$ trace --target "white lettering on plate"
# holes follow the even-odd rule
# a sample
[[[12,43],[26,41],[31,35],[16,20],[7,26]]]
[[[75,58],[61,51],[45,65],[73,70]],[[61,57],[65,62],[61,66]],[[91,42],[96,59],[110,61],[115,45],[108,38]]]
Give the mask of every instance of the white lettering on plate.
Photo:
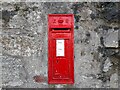
[[[56,56],[64,56],[64,40],[60,39],[62,40],[56,40]]]

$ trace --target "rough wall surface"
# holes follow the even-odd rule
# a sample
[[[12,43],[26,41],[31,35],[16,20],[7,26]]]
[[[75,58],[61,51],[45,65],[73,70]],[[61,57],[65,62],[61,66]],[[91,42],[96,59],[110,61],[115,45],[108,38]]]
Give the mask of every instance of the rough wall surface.
[[[13,2],[3,2],[1,7],[2,17],[1,16],[2,28],[0,42],[2,45],[2,53],[1,57],[2,61],[2,87],[11,87],[34,88],[52,88],[56,87],[57,88],[61,87],[68,88],[118,88],[119,84],[119,71],[120,53],[119,49],[120,43],[120,9],[118,8],[120,3],[111,2],[107,3],[101,2],[76,2],[78,3],[70,2]],[[48,78],[47,73],[48,68],[47,61],[48,63],[47,54],[47,15],[53,13],[73,13],[75,18],[74,20],[75,24],[74,29],[74,42],[75,50],[74,48],[75,56],[74,64],[75,76],[75,81],[74,85],[49,85],[47,81]]]

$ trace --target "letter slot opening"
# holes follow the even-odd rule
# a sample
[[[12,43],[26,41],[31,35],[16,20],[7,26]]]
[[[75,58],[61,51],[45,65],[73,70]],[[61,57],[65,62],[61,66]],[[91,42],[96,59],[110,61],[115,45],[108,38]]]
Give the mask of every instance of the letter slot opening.
[[[68,28],[54,28],[51,30],[71,30]]]

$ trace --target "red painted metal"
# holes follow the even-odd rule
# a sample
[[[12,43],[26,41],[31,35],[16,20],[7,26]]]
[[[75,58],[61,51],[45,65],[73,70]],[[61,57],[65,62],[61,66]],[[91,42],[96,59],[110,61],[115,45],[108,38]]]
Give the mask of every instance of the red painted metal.
[[[48,17],[48,83],[51,84],[73,84],[74,82],[74,15],[72,14],[49,14]],[[58,46],[58,43],[62,43],[60,44]],[[60,49],[62,53],[59,52]],[[57,54],[58,53],[60,54]]]

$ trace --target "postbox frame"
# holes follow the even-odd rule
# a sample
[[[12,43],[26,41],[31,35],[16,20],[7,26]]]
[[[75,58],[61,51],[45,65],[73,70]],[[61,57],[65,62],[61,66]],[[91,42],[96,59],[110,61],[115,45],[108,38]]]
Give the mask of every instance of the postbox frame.
[[[72,14],[48,14],[48,83],[51,84],[73,84],[74,82],[74,15]],[[66,35],[64,35],[64,39],[68,39],[67,33],[68,35],[68,32],[70,36],[71,35],[70,39],[71,41],[70,40],[71,44],[72,47],[70,48],[71,54],[70,52],[71,58],[70,60],[72,60],[68,62],[70,62],[70,71],[71,69],[70,73],[71,71],[70,75],[70,78],[67,80],[68,79],[64,80],[65,79],[61,80],[57,80],[55,79],[54,81],[52,74],[52,66],[53,68],[52,63],[51,59],[52,61],[51,53],[52,49],[49,49],[53,47],[50,45],[52,43],[50,42],[51,40],[52,35],[51,35],[53,32],[54,34],[57,33],[62,33]],[[66,16],[67,17],[72,17],[70,18],[71,20],[71,25],[64,25],[58,26],[59,25],[54,26],[56,25],[52,25],[50,24],[51,20],[50,22],[50,17],[55,17],[53,16],[58,16],[62,17]],[[56,35],[56,37],[54,38],[59,39],[63,39],[63,37],[60,37],[60,35]],[[62,29],[60,30],[55,30],[53,29],[57,28]],[[64,28],[69,29],[67,30],[62,30]]]

